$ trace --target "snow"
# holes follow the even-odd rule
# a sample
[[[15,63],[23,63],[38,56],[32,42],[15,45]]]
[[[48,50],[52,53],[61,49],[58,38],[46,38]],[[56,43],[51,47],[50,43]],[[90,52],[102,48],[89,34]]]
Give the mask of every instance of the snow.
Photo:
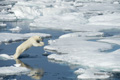
[[[50,34],[38,33],[27,33],[23,34],[11,33],[0,33],[0,43],[3,42],[10,42],[17,41],[24,40],[32,36],[38,35],[43,38],[46,37],[50,37],[51,35]]]

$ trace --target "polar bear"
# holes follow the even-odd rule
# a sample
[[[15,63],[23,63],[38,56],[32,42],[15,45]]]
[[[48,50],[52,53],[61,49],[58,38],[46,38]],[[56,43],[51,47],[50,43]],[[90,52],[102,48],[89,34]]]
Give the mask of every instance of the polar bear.
[[[13,59],[16,59],[26,50],[33,46],[37,47],[38,46],[43,46],[44,45],[44,41],[43,43],[42,40],[40,36],[34,36],[32,37],[31,37],[20,45],[16,48],[16,52],[13,57],[15,58]]]

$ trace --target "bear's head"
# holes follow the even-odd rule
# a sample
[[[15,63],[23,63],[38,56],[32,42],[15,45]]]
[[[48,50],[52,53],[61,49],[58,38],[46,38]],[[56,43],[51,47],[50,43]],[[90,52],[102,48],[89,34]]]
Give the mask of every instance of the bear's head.
[[[31,43],[34,44],[32,45],[37,47],[38,46],[44,46],[44,43],[41,37],[39,36],[35,36],[31,37]]]

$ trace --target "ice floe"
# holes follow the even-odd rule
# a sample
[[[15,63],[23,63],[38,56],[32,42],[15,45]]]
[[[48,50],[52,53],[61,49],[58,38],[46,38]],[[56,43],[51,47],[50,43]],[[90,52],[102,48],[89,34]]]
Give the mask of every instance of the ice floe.
[[[6,0],[1,0],[0,3],[0,5],[4,6],[9,5],[13,5],[18,1],[16,0],[8,0],[10,1]]]
[[[3,42],[10,42],[17,41],[24,40],[32,36],[38,35],[42,37],[42,38],[46,37],[50,37],[51,35],[50,34],[38,33],[27,33],[23,34],[9,33],[0,33],[0,43]]]
[[[14,66],[9,66],[7,67],[0,67],[0,76],[1,74],[0,78],[2,76],[15,75],[27,74],[31,71],[30,70],[24,67],[22,67],[16,66],[18,67]]]
[[[9,29],[10,31],[15,32],[19,32],[23,29],[18,26],[14,27],[16,28]]]
[[[2,22],[0,22],[0,28],[4,27],[8,26]]]
[[[0,21],[16,21],[17,19],[13,12],[12,13],[11,9],[13,6],[17,1],[13,0],[8,0],[10,1],[6,0],[1,0],[0,3]]]
[[[99,70],[95,69],[89,69],[87,70],[86,70],[82,73],[84,74],[79,75],[78,78],[81,79],[103,79],[108,78],[112,75],[106,72],[99,72]]]
[[[116,37],[118,38],[114,37],[110,37],[112,38],[108,38],[97,40],[103,42],[112,43],[120,45],[120,38]]]
[[[41,11],[40,11],[40,9],[39,9],[40,7],[39,6],[41,6],[39,5],[40,2],[39,2],[38,1],[36,2],[36,1],[33,2],[33,1],[28,1],[28,2],[27,1],[18,1],[18,3],[17,2],[15,6],[12,8],[12,11],[14,12],[18,19],[34,19],[36,17],[42,15]],[[38,2],[38,3],[37,2]]]
[[[38,27],[42,28],[40,27],[47,28],[57,29],[70,30],[72,27],[72,29],[76,29],[77,26],[77,30],[80,25],[81,27],[81,24],[84,24],[88,22],[87,19],[86,20],[83,16],[82,18],[83,14],[79,13],[72,13],[68,14],[70,13],[66,14],[68,13],[65,14],[61,16],[52,16],[54,17],[48,16],[44,17],[42,16],[37,19],[35,19],[33,23],[30,24],[31,27],[40,28]],[[78,18],[76,20],[76,17],[80,17]]]
[[[0,60],[14,60],[13,55],[9,55],[4,53],[5,54],[0,54]],[[27,54],[23,54],[18,58],[22,59],[20,58],[37,58],[37,55],[31,55]],[[44,54],[46,56],[49,54]]]
[[[90,24],[95,25],[109,25],[116,26],[120,26],[119,22],[120,24],[119,20],[120,22],[120,16],[119,18],[120,14],[120,13],[113,13],[111,14],[107,14],[99,16],[94,16],[89,19]]]
[[[49,1],[51,0],[42,1],[44,0],[38,1],[39,0],[32,1],[34,0],[28,1],[24,0],[22,1],[18,1],[12,9],[12,10],[15,14],[18,19],[34,19],[34,20],[30,25],[33,29],[33,27],[37,29],[42,27],[56,29],[70,30],[77,31],[81,31],[84,29],[88,29],[88,27],[92,29],[92,28],[96,28],[101,27],[99,24],[100,24],[105,27],[110,28],[110,24],[113,29],[114,27],[115,26],[119,26],[119,17],[116,17],[114,16],[119,16],[119,10],[118,12],[119,7],[118,4],[112,4],[120,1],[112,0],[89,0],[91,1],[87,0],[69,0],[71,1],[65,0],[55,0]],[[105,19],[105,21],[98,21],[98,19]],[[108,21],[107,21],[109,16],[110,16],[109,23]],[[87,24],[88,22],[88,25],[81,25],[83,24]],[[113,19],[113,17],[117,18],[115,19]],[[112,20],[111,22],[110,20],[111,18]],[[100,26],[94,26],[97,25],[98,25]],[[113,13],[116,12],[118,13]],[[89,18],[91,19],[88,19]],[[113,23],[115,24],[112,24]]]
[[[104,36],[104,33],[102,32],[73,32],[75,33],[71,33],[60,36],[59,38],[63,38],[72,37],[92,37],[97,36],[95,37],[100,37]]]
[[[0,14],[0,21],[16,21],[16,16],[13,14]]]
[[[0,60],[9,60],[13,59],[13,55],[1,54],[0,55]]]
[[[21,60],[17,59],[15,60],[16,62],[17,63],[11,66],[0,67],[0,79],[3,80],[4,80],[4,77],[16,75],[25,75],[29,76],[34,79],[38,79],[42,78],[42,77],[44,73],[43,69],[35,68],[32,67],[22,62]],[[12,78],[12,80],[13,80],[13,79]]]
[[[106,50],[108,50],[112,49],[112,40],[111,43],[103,42],[101,42],[102,39],[97,35],[103,35],[100,33],[94,34],[94,32],[88,33],[88,31],[86,35],[86,32],[81,33],[77,32],[79,33],[73,33],[67,34],[60,36],[60,38],[49,42],[50,45],[44,47],[44,49],[51,50],[51,51],[55,51],[59,54],[54,54],[48,55],[48,59],[54,60],[57,61],[61,61],[66,62],[70,64],[79,65],[81,65],[85,67],[94,68],[94,69],[97,68],[98,70],[98,71],[102,69],[102,70],[109,71],[114,71],[115,69],[119,70],[120,65],[119,64],[120,54],[118,54],[119,50],[118,51],[106,52]],[[110,76],[106,74],[104,75],[94,75],[94,71],[92,74],[90,70],[83,72],[82,73],[84,74],[80,74],[78,76],[79,79],[86,78],[96,78],[100,79],[101,78],[106,78],[110,77]],[[93,41],[95,40],[93,39],[97,39],[100,41]],[[78,73],[82,71],[81,70],[76,72],[78,72]],[[91,40],[92,38],[93,40]],[[91,35],[92,34],[94,35]],[[104,39],[103,40],[104,42]]]

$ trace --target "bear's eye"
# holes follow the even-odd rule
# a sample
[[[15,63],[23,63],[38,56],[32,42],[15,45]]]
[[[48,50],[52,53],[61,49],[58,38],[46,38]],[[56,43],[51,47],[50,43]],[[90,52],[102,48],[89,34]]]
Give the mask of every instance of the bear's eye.
[[[36,40],[37,43],[40,43],[40,40]]]

